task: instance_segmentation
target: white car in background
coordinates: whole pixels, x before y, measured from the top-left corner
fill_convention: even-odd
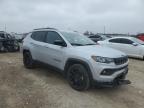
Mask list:
[[[136,38],[132,37],[114,37],[116,38],[112,38],[102,41],[97,42],[100,44],[100,45],[110,47],[121,51],[125,53],[130,57],[133,57],[140,58],[144,59],[144,42]]]

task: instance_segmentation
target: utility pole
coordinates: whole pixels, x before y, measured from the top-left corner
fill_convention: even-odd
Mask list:
[[[104,25],[104,35],[106,32],[106,27]]]
[[[5,33],[6,31],[6,23],[5,25]]]

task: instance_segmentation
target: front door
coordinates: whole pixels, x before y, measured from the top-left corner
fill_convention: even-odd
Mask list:
[[[45,54],[43,54],[47,64],[49,64],[58,68],[61,69],[63,68],[63,64],[64,60],[63,61],[65,54],[66,53],[64,53],[66,49],[67,48],[62,46],[56,45],[54,44],[55,40],[60,40],[64,41],[62,38],[57,32],[53,31],[48,31],[45,41],[45,49],[43,53]]]

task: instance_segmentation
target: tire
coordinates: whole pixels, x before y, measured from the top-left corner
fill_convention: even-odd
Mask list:
[[[89,77],[87,69],[82,65],[80,64],[75,64],[71,66],[70,66],[67,73],[67,79],[71,87],[76,90],[81,91],[87,90],[90,86],[90,77]]]
[[[27,51],[28,52],[24,52],[23,55],[23,63],[26,68],[30,69],[34,68],[34,60],[32,58],[31,53]]]

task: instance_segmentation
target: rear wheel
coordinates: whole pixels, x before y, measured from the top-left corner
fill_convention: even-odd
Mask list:
[[[30,69],[34,67],[34,60],[33,60],[30,52],[27,51],[23,53],[23,62],[25,67]]]
[[[67,79],[71,87],[75,89],[76,90],[80,91],[87,90],[88,89],[90,85],[90,81],[87,69],[82,65],[80,64],[75,64],[71,66],[68,70],[67,75]]]

